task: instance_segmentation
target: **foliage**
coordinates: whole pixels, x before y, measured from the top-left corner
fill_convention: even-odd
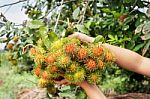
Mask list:
[[[146,14],[139,9],[144,8],[148,8],[149,2],[141,0],[81,0],[36,0],[33,2],[27,2],[27,5],[23,7],[26,9],[26,13],[30,19],[25,22],[22,27],[15,27],[13,23],[7,21],[0,31],[1,32],[0,36],[5,35],[7,39],[1,39],[0,42],[6,42],[7,44],[11,43],[7,48],[13,55],[13,59],[18,61],[22,60],[30,64],[26,64],[30,69],[27,70],[32,70],[32,60],[29,59],[27,52],[30,47],[34,47],[34,45],[37,45],[37,41],[40,40],[43,42],[45,48],[49,48],[51,42],[56,40],[60,37],[65,37],[69,35],[75,31],[79,31],[93,37],[96,37],[98,41],[109,43],[115,45],[132,50],[146,57],[150,57],[150,52],[149,47],[150,43],[149,38],[149,10],[147,11],[148,13]],[[145,90],[150,91],[150,87],[148,85],[150,81],[147,77],[123,70],[116,66],[106,69],[102,80],[104,88],[109,89],[105,84],[105,82],[109,82],[113,81],[112,85],[109,85],[113,88],[113,90],[121,93],[134,91],[141,92],[145,92]],[[19,40],[17,43],[11,42],[15,36],[19,36]],[[136,33],[134,32],[136,29]]]

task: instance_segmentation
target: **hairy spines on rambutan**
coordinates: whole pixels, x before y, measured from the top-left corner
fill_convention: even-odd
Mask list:
[[[47,71],[43,71],[42,76],[43,79],[48,80],[48,75]]]
[[[74,81],[74,79],[73,74],[69,73],[65,73],[64,78],[71,83],[75,82]]]
[[[58,72],[58,67],[55,65],[50,65],[49,68],[50,73],[53,73],[51,74]]]
[[[86,57],[87,59],[88,53],[88,52],[87,48],[82,47],[82,48],[79,49],[77,53],[77,58],[81,60],[85,59]]]
[[[53,64],[55,61],[54,55],[48,55],[45,60],[48,64]]]
[[[45,88],[48,84],[48,81],[46,80],[41,78],[38,83],[38,84],[41,88]]]
[[[41,68],[40,67],[36,67],[34,70],[34,74],[39,77],[41,73]]]
[[[36,56],[34,58],[34,62],[37,64],[42,64],[44,62],[45,56],[41,54],[36,54]]]
[[[73,43],[69,43],[71,44],[66,44],[64,50],[67,54],[73,54],[74,53],[76,49],[76,45]]]
[[[77,62],[73,62],[68,66],[69,67],[65,70],[69,72],[73,72],[77,71],[78,67],[79,69],[79,64]]]
[[[93,48],[92,49],[93,55],[99,57],[97,56],[101,56],[103,53],[103,48],[101,47],[95,47]]]
[[[98,60],[97,63],[97,65],[99,69],[103,69],[105,67],[105,63],[101,60]]]
[[[100,78],[101,76],[99,72],[93,72],[89,74],[87,78],[88,82],[91,84],[98,84],[100,82]]]
[[[66,66],[70,65],[71,61],[70,57],[66,55],[61,55],[63,56],[58,57],[56,64],[59,66],[57,67],[65,68]]]
[[[88,58],[85,64],[87,70],[91,71],[96,69],[97,68],[97,64],[95,60],[91,58],[89,60]]]
[[[73,75],[74,79],[74,83],[80,83],[84,81],[85,79],[86,72],[85,71],[82,67],[81,69],[77,70]]]

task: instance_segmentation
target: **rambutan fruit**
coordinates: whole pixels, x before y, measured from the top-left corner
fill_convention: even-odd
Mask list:
[[[42,88],[46,87],[48,85],[48,81],[44,79],[41,78],[38,83],[38,85]]]
[[[67,72],[64,76],[65,79],[72,83],[74,80],[73,74],[68,73]]]
[[[67,54],[73,54],[75,52],[76,48],[75,44],[71,43],[72,44],[67,44],[64,49]]]
[[[42,78],[46,80],[48,80],[48,75],[47,71],[44,71],[42,74]]]
[[[61,48],[63,47],[63,43],[62,40],[58,40],[56,41],[52,43],[51,42],[51,46],[50,50],[54,50],[53,51],[55,50],[56,51]]]
[[[35,63],[40,64],[42,64],[43,63],[45,58],[44,55],[40,54],[36,54],[35,58],[34,59]]]
[[[56,64],[58,64],[59,67],[64,68],[70,64],[71,62],[71,60],[69,56],[63,55],[59,57]]]
[[[39,77],[41,73],[41,69],[42,68],[39,67],[35,68],[34,73],[35,75]]]
[[[80,83],[84,81],[85,79],[85,70],[83,69],[76,71],[73,76],[74,76],[74,83]]]
[[[88,50],[85,48],[81,48],[78,50],[77,57],[77,58],[81,59],[81,60],[87,57],[88,55]]]
[[[101,47],[96,47],[92,49],[93,54],[94,56],[98,56],[102,55],[103,51],[103,48]]]
[[[92,59],[88,59],[85,65],[87,69],[91,71],[91,70],[95,70],[97,67],[96,61]]]
[[[55,62],[55,58],[51,55],[48,55],[46,59],[44,60],[49,64],[53,64]]]
[[[107,52],[105,56],[105,60],[111,62],[109,61],[113,61],[113,55],[109,52]]]
[[[98,60],[97,64],[99,68],[99,69],[103,69],[105,65],[103,61],[102,60]]]
[[[100,78],[101,76],[99,72],[92,72],[94,73],[90,73],[87,78],[88,82],[92,84],[98,84],[100,82]]]
[[[70,72],[75,72],[77,70],[78,66],[78,64],[74,62],[75,63],[73,63],[66,69]]]
[[[58,67],[55,65],[51,65],[49,68],[50,73],[52,73],[52,74],[58,71]]]

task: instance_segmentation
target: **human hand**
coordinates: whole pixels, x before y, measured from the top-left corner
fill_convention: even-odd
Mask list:
[[[94,38],[86,35],[82,33],[78,32],[75,32],[71,35],[69,35],[70,38],[74,38],[73,37],[77,38],[82,41],[85,42],[89,42],[90,43],[94,42]]]

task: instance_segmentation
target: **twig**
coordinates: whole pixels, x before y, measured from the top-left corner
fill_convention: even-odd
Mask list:
[[[89,3],[89,1],[87,1],[87,3],[85,5],[84,12],[83,10],[83,15],[82,15],[77,23],[79,24],[81,21],[82,25],[84,21],[84,17]]]
[[[54,33],[55,32],[57,27],[60,16],[62,8],[63,2],[65,0],[61,0],[60,10],[58,15],[54,29]],[[60,9],[57,9],[57,13],[58,11]]]
[[[27,1],[28,0],[21,0],[16,2],[8,4],[7,4],[0,6],[0,8],[2,8],[8,6],[14,5],[19,3]]]

